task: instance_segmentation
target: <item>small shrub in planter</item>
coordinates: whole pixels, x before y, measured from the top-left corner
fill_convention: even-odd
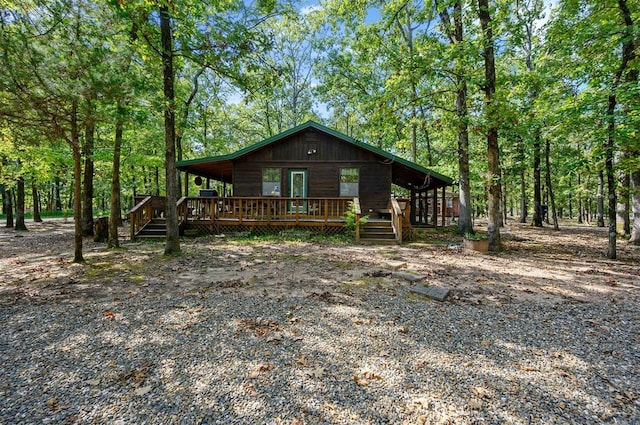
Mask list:
[[[464,248],[467,249],[476,251],[484,253],[487,253],[489,249],[489,242],[486,235],[477,233],[473,234],[467,233],[464,238]]]

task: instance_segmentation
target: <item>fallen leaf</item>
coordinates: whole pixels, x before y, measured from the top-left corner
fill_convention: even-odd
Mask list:
[[[359,386],[365,387],[370,385],[370,382],[366,379],[357,375],[353,375],[353,379],[355,383]]]
[[[531,366],[522,366],[521,365],[520,370],[528,372],[538,371],[538,368]]]
[[[481,400],[477,398],[472,398],[474,399],[469,400],[468,405],[469,409],[472,410],[479,410],[481,409],[483,404]]]
[[[323,368],[317,368],[309,371],[308,374],[311,377],[315,379],[321,379],[324,377],[324,373],[325,373]]]
[[[257,369],[259,372],[263,372],[271,370],[275,367],[274,366],[272,363],[263,363],[259,365]]]
[[[490,399],[493,397],[492,393],[488,390],[482,387],[472,387],[470,390],[475,396],[481,399],[486,398],[486,399]]]
[[[266,338],[266,342],[279,342],[283,340],[283,336],[281,333],[277,332],[270,335]]]
[[[142,396],[150,392],[152,388],[152,387],[150,384],[149,386],[141,387],[135,390],[134,393],[137,396]]]
[[[104,314],[105,318],[110,319],[116,318],[115,317],[115,313],[109,310],[105,310]]]
[[[96,386],[100,384],[100,380],[98,379],[93,379],[95,380],[90,380],[86,381],[87,384],[91,386]]]
[[[409,328],[406,326],[402,326],[398,328],[398,332],[401,333],[405,334],[409,332]]]
[[[58,403],[58,399],[56,397],[52,397],[46,401],[45,404],[47,407],[52,408]]]
[[[308,362],[307,358],[303,355],[297,359],[296,362],[298,364],[304,366],[306,366]]]
[[[381,380],[382,378],[382,377],[372,372],[367,371],[365,372],[364,372],[362,376],[367,379],[372,380]]]

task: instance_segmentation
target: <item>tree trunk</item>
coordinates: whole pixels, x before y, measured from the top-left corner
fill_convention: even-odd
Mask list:
[[[615,94],[610,94],[608,100],[607,118],[608,122],[608,132],[607,139],[605,143],[605,165],[607,181],[608,204],[609,232],[607,258],[612,259],[616,259],[617,255],[616,250],[616,241],[617,237],[616,226],[616,193],[614,163],[615,141],[615,109],[617,104]]]
[[[483,51],[485,74],[485,109],[488,124],[487,135],[488,189],[488,221],[487,232],[489,243],[489,250],[493,252],[500,250],[501,246],[500,233],[500,168],[497,119],[497,110],[494,97],[496,89],[496,82],[494,48],[494,44],[488,0],[478,0],[478,13],[484,37]]]
[[[622,78],[625,72],[624,81],[632,87],[636,87],[640,76],[640,72],[636,66],[626,71],[627,64],[637,62],[639,43],[637,36],[637,29],[634,24],[631,13],[626,0],[618,0],[618,7],[625,26],[623,47],[622,50],[623,58],[618,75]],[[628,178],[631,182],[628,186],[630,189],[631,207],[633,214],[633,228],[630,223],[627,230],[625,226],[625,234],[628,230],[631,235],[630,242],[640,246],[640,166],[636,160],[631,166],[630,175],[627,171]],[[632,140],[630,144],[623,150],[632,158],[638,158],[640,155],[640,150],[637,144],[637,140]],[[627,207],[626,221],[628,221],[628,205]],[[626,104],[624,109],[628,112],[629,108]],[[629,193],[627,196],[627,206],[629,202]]]
[[[631,202],[633,217],[633,224],[631,229],[631,233],[630,242],[635,245],[640,245],[640,171],[635,171],[631,173],[630,180]]]
[[[55,210],[57,211],[61,211],[62,209],[61,189],[60,184],[61,186],[61,180],[59,176],[55,176],[54,182],[55,186]]]
[[[93,185],[94,169],[93,153],[94,147],[95,124],[92,101],[90,97],[86,97],[87,111],[87,118],[85,128],[85,136],[84,143],[82,148],[85,162],[82,197],[82,203],[83,207],[82,216],[82,230],[83,236],[93,236],[93,195],[94,189]]]
[[[0,184],[0,196],[2,199],[2,214],[7,214],[7,198],[6,191],[4,185]]]
[[[120,100],[118,101],[116,109],[116,120],[114,146],[110,201],[110,212],[109,227],[108,248],[119,248],[118,228],[121,224],[121,210],[120,187],[120,169],[121,149],[124,119],[124,109]]]
[[[525,169],[524,165],[525,159],[524,144],[522,139],[520,136],[519,140],[520,150],[520,196],[520,223],[526,223],[527,217],[527,210],[526,187],[526,180]]]
[[[14,226],[13,205],[12,194],[12,190],[10,189],[6,189],[5,194],[6,200],[5,204],[6,218],[6,227],[9,228],[13,228]]]
[[[467,81],[463,64],[459,59],[456,63],[456,112],[458,137],[459,197],[459,211],[458,230],[459,234],[474,233],[472,217],[469,153],[468,115],[467,96],[468,92]],[[453,45],[460,45],[464,40],[464,25],[461,2],[457,0],[453,5],[453,26],[446,7],[440,14],[441,19],[446,25],[448,38]],[[431,166],[431,153],[429,147],[429,157]]]
[[[543,227],[541,209],[542,204],[541,197],[541,173],[540,169],[541,163],[541,138],[539,130],[536,130],[536,134],[534,138],[533,148],[534,172],[534,207],[532,223],[535,227]]]
[[[467,103],[467,88],[466,79],[459,77],[456,104],[456,109],[458,117],[458,146],[459,186],[459,211],[458,232],[463,235],[467,233],[474,233],[470,203],[471,199],[470,169],[469,160],[469,139],[467,119],[468,119]]]
[[[581,224],[583,223],[583,204],[581,192],[581,179],[580,174],[577,174],[577,180],[578,200],[578,223]]]
[[[546,171],[545,176],[546,184],[548,192],[549,199],[551,207],[551,217],[553,225],[554,230],[559,230],[556,207],[551,178],[550,151],[550,141],[547,137],[545,145],[545,159]]]
[[[623,237],[626,237],[630,235],[629,204],[630,173],[624,169],[619,172],[619,179],[616,212],[617,218],[616,220],[617,224],[616,228],[619,235]],[[627,157],[624,153],[622,157]]]
[[[28,231],[25,222],[25,188],[24,179],[21,175],[17,180],[17,193],[16,214],[16,218],[15,229],[22,231]]]
[[[167,235],[164,255],[174,255],[180,253],[179,233],[176,207],[178,190],[177,183],[175,162],[175,108],[174,81],[171,22],[167,5],[163,4],[160,8],[161,40],[162,47],[163,83],[165,102],[164,114],[165,128],[165,163],[167,196],[166,209],[166,217]]]
[[[73,197],[74,233],[74,263],[82,263],[84,260],[82,251],[83,247],[82,220],[82,163],[79,133],[77,119],[77,101],[72,101],[71,122],[71,139],[69,143],[72,149],[73,154],[74,172]]]
[[[599,170],[598,173],[597,199],[597,216],[596,218],[598,227],[605,227],[604,218],[604,174],[602,170]]]
[[[32,178],[32,187],[33,209],[33,222],[42,222],[40,204],[40,197],[38,189],[35,178]]]

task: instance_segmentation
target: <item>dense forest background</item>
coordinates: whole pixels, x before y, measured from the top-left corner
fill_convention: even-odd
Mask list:
[[[170,200],[185,195],[175,173],[174,161],[228,153],[312,119],[348,135],[456,178],[461,199],[460,232],[472,231],[471,216],[488,216],[490,242],[499,248],[499,225],[508,220],[558,226],[558,217],[609,227],[608,257],[615,258],[617,241],[624,237],[640,244],[640,58],[640,3],[636,0],[571,0],[556,2],[537,0],[404,0],[400,1],[328,0],[312,4],[268,0],[244,1],[138,0],[96,1],[58,0],[0,0],[0,188],[7,225],[25,229],[25,210],[38,219],[42,209],[76,216],[76,260],[81,261],[82,235],[90,235],[95,214],[110,214],[113,227],[129,208],[134,194],[167,194]],[[165,252],[180,250],[174,241]],[[548,217],[541,213],[541,206],[548,206]]]

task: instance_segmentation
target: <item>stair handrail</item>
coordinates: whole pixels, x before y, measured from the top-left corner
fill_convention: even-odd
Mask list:
[[[354,216],[355,224],[355,242],[359,244],[360,238],[360,220],[362,212],[361,211],[361,207],[360,202],[358,197],[354,197],[353,201],[355,217]]]
[[[398,243],[401,244],[402,242],[403,220],[403,212],[399,205],[398,201],[394,198],[390,198],[392,220],[391,221],[395,236]]]
[[[188,198],[184,196],[183,196],[176,202],[177,212],[178,224],[180,225],[184,224],[187,220],[187,205],[186,201]]]
[[[143,227],[147,225],[153,218],[153,211],[152,196],[147,196],[135,205],[130,211],[130,228],[131,240],[133,240]]]

